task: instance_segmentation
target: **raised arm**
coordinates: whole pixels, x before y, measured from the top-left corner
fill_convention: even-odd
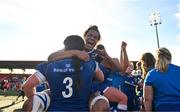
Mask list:
[[[77,57],[82,60],[87,61],[89,60],[89,56],[88,53],[87,53],[84,51],[74,50],[70,50],[66,51],[62,49],[62,50],[57,51],[49,55],[48,60],[49,61],[61,60],[67,58],[73,57],[73,56]]]
[[[120,59],[120,70],[122,73],[126,73],[125,72],[128,66],[129,62],[129,61],[126,49],[127,45],[127,43],[123,41],[121,45]]]

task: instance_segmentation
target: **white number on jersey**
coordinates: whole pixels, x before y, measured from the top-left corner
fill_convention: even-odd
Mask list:
[[[66,86],[66,90],[67,88],[68,90],[67,94],[65,91],[62,91],[62,96],[66,98],[68,98],[72,96],[73,92],[72,86],[73,82],[72,78],[70,77],[66,77],[65,79],[64,77],[63,84],[67,84]],[[69,83],[69,84],[66,83],[70,82]]]

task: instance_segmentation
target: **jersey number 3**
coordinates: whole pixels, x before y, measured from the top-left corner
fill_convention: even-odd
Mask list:
[[[63,91],[62,90],[62,95],[64,98],[68,98],[72,96],[73,92],[72,85],[73,85],[73,81],[71,77],[66,77],[65,79],[64,77],[63,84],[66,84],[66,88],[68,91],[69,92]]]

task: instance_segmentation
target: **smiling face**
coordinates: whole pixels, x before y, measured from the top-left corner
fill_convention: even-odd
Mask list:
[[[100,35],[98,34],[100,33],[94,30],[89,30],[85,36],[84,35],[85,43],[85,50],[88,51],[92,50],[96,45],[99,40],[100,36],[99,38]]]

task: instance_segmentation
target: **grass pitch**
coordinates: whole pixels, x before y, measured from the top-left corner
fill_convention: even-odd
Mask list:
[[[0,91],[0,112],[18,112],[23,111],[21,109],[24,102],[27,98],[25,97],[24,101],[22,101],[22,97],[20,97],[16,102],[17,94],[17,93],[13,91],[8,91],[6,95],[4,95],[4,92]]]
[[[20,112],[23,104],[25,102],[21,100],[23,99],[20,97],[17,102],[16,99],[17,96],[2,96],[1,94],[0,99],[0,112]]]

